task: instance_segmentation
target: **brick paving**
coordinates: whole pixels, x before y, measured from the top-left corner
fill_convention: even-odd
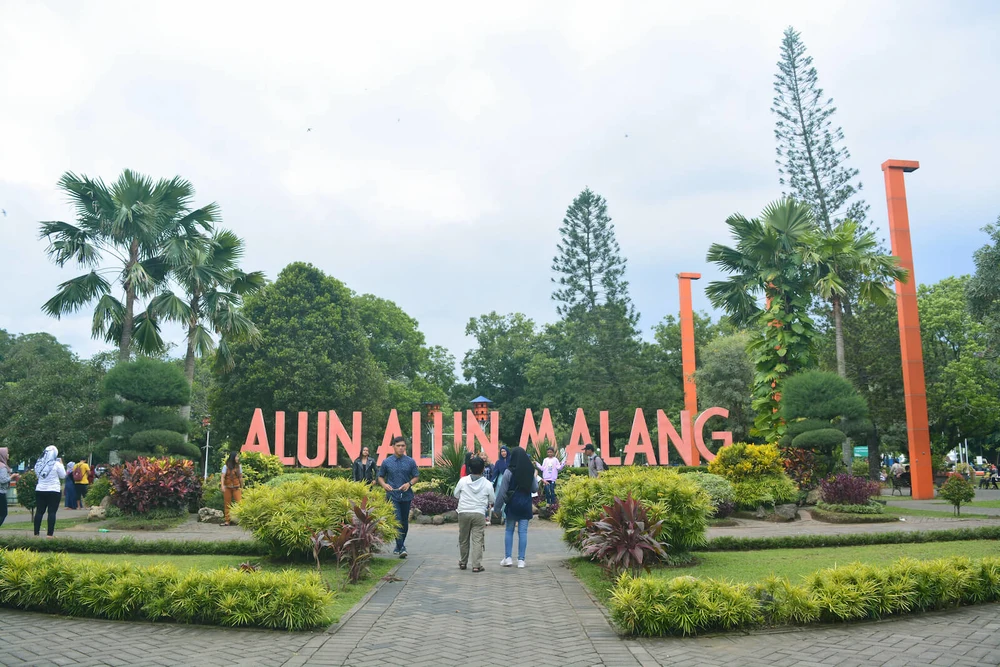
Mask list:
[[[443,666],[452,665],[622,665],[738,665],[742,667],[798,665],[895,666],[906,665],[1000,665],[1000,605],[986,605],[883,622],[799,629],[781,632],[682,639],[622,639],[617,636],[602,611],[563,564],[569,553],[555,525],[532,521],[526,569],[499,568],[504,534],[499,526],[488,529],[486,571],[478,574],[457,569],[457,529],[453,526],[413,526],[408,541],[410,556],[396,573],[400,582],[386,582],[346,623],[327,632],[289,633],[74,619],[0,609],[4,642],[0,646],[0,665],[288,665],[348,665],[356,667],[371,665]],[[710,534],[758,535],[815,532],[853,532],[870,526],[831,525],[806,520],[790,524],[769,524],[711,529]],[[951,519],[913,521],[923,529],[950,527]],[[917,529],[901,522],[899,530]],[[963,521],[965,527],[980,523]]]

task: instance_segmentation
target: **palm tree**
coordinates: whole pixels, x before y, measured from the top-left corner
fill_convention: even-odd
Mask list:
[[[216,361],[221,370],[231,370],[233,362],[227,343],[235,339],[257,340],[260,334],[253,322],[239,312],[243,297],[258,291],[265,285],[263,272],[244,273],[238,266],[244,251],[244,241],[230,230],[216,230],[211,237],[200,236],[186,237],[176,236],[168,240],[166,254],[171,267],[171,275],[183,292],[183,298],[168,290],[161,291],[149,304],[149,311],[156,317],[182,322],[185,328],[187,342],[184,369],[189,385],[193,385],[196,356],[204,356],[216,349],[213,333],[220,336]],[[191,405],[187,404],[180,409],[180,416],[186,420],[190,417]]]
[[[897,257],[878,253],[878,243],[873,232],[858,235],[858,227],[855,222],[848,220],[840,223],[828,232],[815,232],[806,241],[807,250],[803,260],[814,268],[815,276],[815,290],[820,297],[831,304],[835,326],[835,340],[838,375],[847,378],[843,329],[843,297],[848,294],[852,282],[857,289],[857,301],[878,306],[886,305],[894,300],[896,294],[885,284],[891,280],[907,281],[907,270],[901,268]]]
[[[40,236],[49,242],[47,253],[60,268],[71,262],[92,269],[88,273],[62,283],[57,294],[43,305],[42,311],[57,318],[77,311],[96,300],[91,334],[119,347],[119,361],[128,361],[134,349],[145,354],[158,354],[164,347],[157,322],[147,311],[135,313],[136,301],[153,295],[165,279],[170,266],[163,250],[170,237],[191,237],[210,226],[218,211],[215,203],[192,211],[190,205],[194,192],[192,185],[179,177],[156,181],[128,169],[109,187],[101,180],[66,172],[58,184],[76,208],[76,224],[54,221],[40,222]],[[112,293],[112,283],[120,286],[124,301]],[[110,265],[102,265],[107,256],[114,260]]]

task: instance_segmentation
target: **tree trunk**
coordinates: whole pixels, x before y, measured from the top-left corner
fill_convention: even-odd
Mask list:
[[[873,423],[868,439],[868,450],[869,476],[872,481],[881,481],[881,456],[877,428]]]
[[[192,310],[192,317],[188,324],[187,348],[186,352],[184,368],[185,376],[189,385],[189,389],[193,389],[193,382],[195,367],[195,336],[198,319],[196,314],[199,307],[199,294],[196,292],[193,297],[190,305]],[[189,394],[188,403],[179,409],[179,416],[186,421],[190,419],[191,407],[191,399]]]
[[[835,327],[835,335],[837,366],[838,374],[843,378],[847,378],[844,340],[842,307],[840,298],[837,295],[832,298]]]
[[[128,362],[130,358],[132,338],[132,331],[134,324],[134,312],[135,294],[134,287],[130,280],[126,279],[124,286],[126,294],[125,309],[122,326],[122,335],[119,346],[119,362]],[[125,269],[126,275],[138,260],[139,243],[137,239],[132,242],[129,259]]]

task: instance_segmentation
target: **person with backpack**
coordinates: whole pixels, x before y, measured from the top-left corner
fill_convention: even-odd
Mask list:
[[[54,532],[57,512],[61,495],[60,481],[66,478],[66,471],[58,455],[58,451],[55,446],[49,445],[35,463],[34,470],[38,480],[36,486],[36,506],[33,525],[35,536],[39,536],[42,518],[48,512],[47,537],[52,538]]]
[[[78,509],[87,509],[85,502],[85,497],[89,489],[89,485],[93,477],[93,473],[90,467],[84,459],[76,464],[72,472],[72,481],[75,488]]]
[[[0,526],[2,526],[8,514],[8,510],[7,493],[9,489],[11,481],[11,469],[8,463],[9,451],[7,447],[0,447],[0,495],[3,495],[0,499]]]
[[[595,453],[594,446],[591,444],[587,444],[584,449],[584,454],[589,464],[587,464],[589,477],[596,478],[600,473],[607,469],[607,466],[600,455]]]

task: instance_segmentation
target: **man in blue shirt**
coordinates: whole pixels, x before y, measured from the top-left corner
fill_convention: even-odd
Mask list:
[[[406,455],[407,443],[403,436],[398,436],[393,439],[392,443],[394,454],[384,460],[379,470],[377,482],[386,490],[388,499],[392,502],[395,507],[397,520],[399,524],[399,531],[396,541],[396,547],[393,552],[401,558],[407,558],[405,540],[407,535],[411,501],[414,495],[411,487],[419,480],[419,472],[414,459]]]

